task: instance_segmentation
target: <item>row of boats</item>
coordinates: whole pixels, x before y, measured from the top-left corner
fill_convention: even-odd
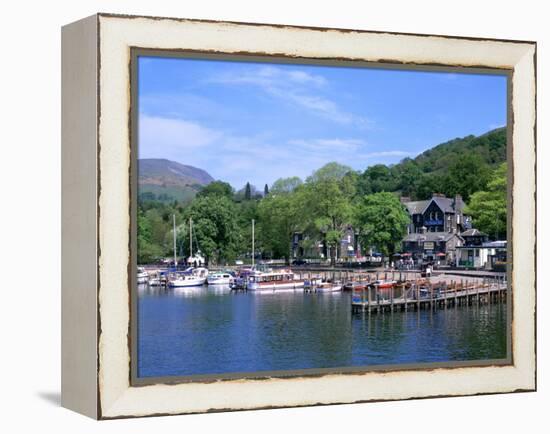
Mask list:
[[[291,269],[281,269],[275,270],[259,266],[254,266],[236,271],[231,270],[209,273],[208,269],[203,267],[190,267],[183,271],[171,270],[147,270],[142,267],[138,267],[137,276],[137,285],[162,286],[174,288],[194,287],[206,285],[213,286],[227,286],[235,290],[260,291],[295,290],[312,290],[316,292],[333,292],[342,290],[342,284],[339,282],[325,281],[319,277],[307,279],[303,279],[296,276]]]

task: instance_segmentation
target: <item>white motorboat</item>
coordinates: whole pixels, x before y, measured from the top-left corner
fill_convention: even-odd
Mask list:
[[[148,284],[153,287],[158,286],[166,286],[167,280],[166,276],[166,272],[157,271],[152,272],[149,276],[149,279]]]
[[[234,279],[232,275],[228,273],[218,272],[217,273],[209,274],[207,278],[207,281],[208,285],[230,285],[233,283]]]
[[[169,279],[168,287],[169,286],[174,288],[183,287],[201,286],[206,282],[208,275],[208,269],[201,267],[193,269],[189,269],[182,273],[177,273],[173,278]]]
[[[137,284],[143,284],[148,283],[149,277],[149,276],[146,270],[142,267],[138,267],[137,270]]]
[[[279,290],[288,290],[303,289],[304,285],[304,279],[295,279],[294,273],[290,270],[285,269],[281,270],[264,272],[256,271],[250,274],[247,279],[246,286],[247,290],[252,291]]]
[[[342,290],[342,284],[337,282],[336,283],[328,282],[324,282],[314,288],[315,292],[337,292]]]

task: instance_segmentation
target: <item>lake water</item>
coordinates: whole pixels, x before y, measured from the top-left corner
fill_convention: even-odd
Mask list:
[[[208,287],[193,289],[150,289],[141,287],[139,291],[138,312],[138,377],[181,376],[200,374],[220,374],[231,373],[414,363],[501,359],[506,357],[506,304],[501,304],[377,314],[351,313],[350,293],[253,293],[231,292],[225,289],[214,290]]]

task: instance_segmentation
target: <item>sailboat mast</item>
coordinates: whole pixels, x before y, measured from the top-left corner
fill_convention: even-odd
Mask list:
[[[189,222],[189,226],[190,244],[190,258],[192,258],[193,254],[192,236],[192,220],[190,217]]]
[[[176,240],[176,227],[175,214],[173,214],[173,241],[174,259],[174,265],[176,269],[177,267],[177,259]]]
[[[252,266],[254,266],[254,253],[255,249],[254,240],[255,236],[254,232],[255,228],[255,221],[256,220],[252,219]]]

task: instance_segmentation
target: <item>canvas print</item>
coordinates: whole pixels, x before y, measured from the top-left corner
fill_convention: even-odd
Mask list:
[[[429,367],[437,365],[506,363],[510,353],[510,321],[507,278],[508,167],[507,153],[508,75],[497,72],[437,71],[198,58],[139,55],[137,62],[137,137],[136,285],[136,377],[141,379],[279,375],[379,368]]]

